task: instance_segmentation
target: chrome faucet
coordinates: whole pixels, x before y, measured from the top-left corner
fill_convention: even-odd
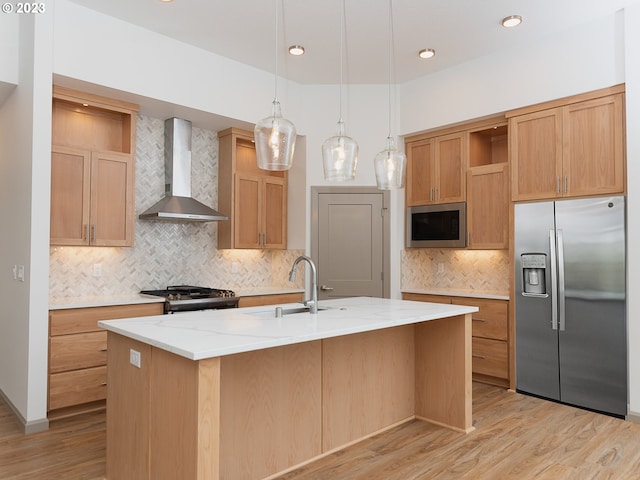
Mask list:
[[[317,282],[317,269],[315,264],[311,258],[303,255],[298,257],[294,262],[292,266],[291,270],[289,274],[289,281],[291,282],[295,281],[296,273],[296,268],[299,262],[305,260],[310,266],[312,271],[311,294],[311,299],[304,302],[304,305],[309,307],[309,313],[314,314],[318,314]]]

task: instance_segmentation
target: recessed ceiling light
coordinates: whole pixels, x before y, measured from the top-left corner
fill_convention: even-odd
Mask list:
[[[173,1],[174,0],[160,0],[160,2],[165,3],[169,3]]]
[[[522,22],[522,17],[519,15],[512,15],[504,18],[503,18],[501,23],[503,27],[508,28],[512,28],[517,26],[521,24]]]
[[[293,45],[289,47],[289,53],[294,56],[300,56],[304,54],[305,50],[303,46],[297,45]]]
[[[423,59],[427,59],[431,58],[435,56],[435,51],[436,50],[428,48],[430,49],[423,49],[419,51],[419,57]]]

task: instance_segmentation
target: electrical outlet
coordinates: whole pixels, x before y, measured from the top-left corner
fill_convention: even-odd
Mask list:
[[[437,266],[437,272],[440,273],[444,273],[444,264],[442,263],[438,263]]]
[[[232,262],[231,267],[231,273],[238,273],[239,269],[239,263],[237,262]]]
[[[98,263],[97,264],[93,264],[93,276],[96,277],[101,277],[102,275],[102,265]]]
[[[23,265],[18,265],[17,268],[17,280],[21,282],[24,282],[25,280],[25,266]]]
[[[130,363],[136,367],[141,369],[141,355],[139,351],[132,349],[130,349]]]

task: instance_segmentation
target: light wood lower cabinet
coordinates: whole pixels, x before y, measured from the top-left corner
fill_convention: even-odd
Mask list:
[[[49,352],[48,417],[53,419],[97,409],[101,409],[105,407],[107,377],[107,333],[96,325],[98,321],[112,319],[163,314],[163,303],[159,303],[51,310],[49,314]]]
[[[512,336],[513,328],[509,321],[508,308],[510,303],[506,300],[424,294],[403,293],[402,299],[438,303],[449,303],[470,306],[477,306],[480,310],[472,315],[472,371],[474,380],[508,388],[515,388],[514,368],[512,350]]]
[[[240,297],[238,306],[241,308],[246,307],[292,303],[302,302],[304,300],[302,291],[298,293],[277,294],[269,295],[260,295]]]

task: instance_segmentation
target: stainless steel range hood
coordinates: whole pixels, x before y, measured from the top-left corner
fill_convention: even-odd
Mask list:
[[[177,118],[170,118],[165,121],[165,196],[154,205],[138,216],[141,219],[172,222],[202,222],[228,220],[228,217],[192,198],[191,193],[191,121]]]

